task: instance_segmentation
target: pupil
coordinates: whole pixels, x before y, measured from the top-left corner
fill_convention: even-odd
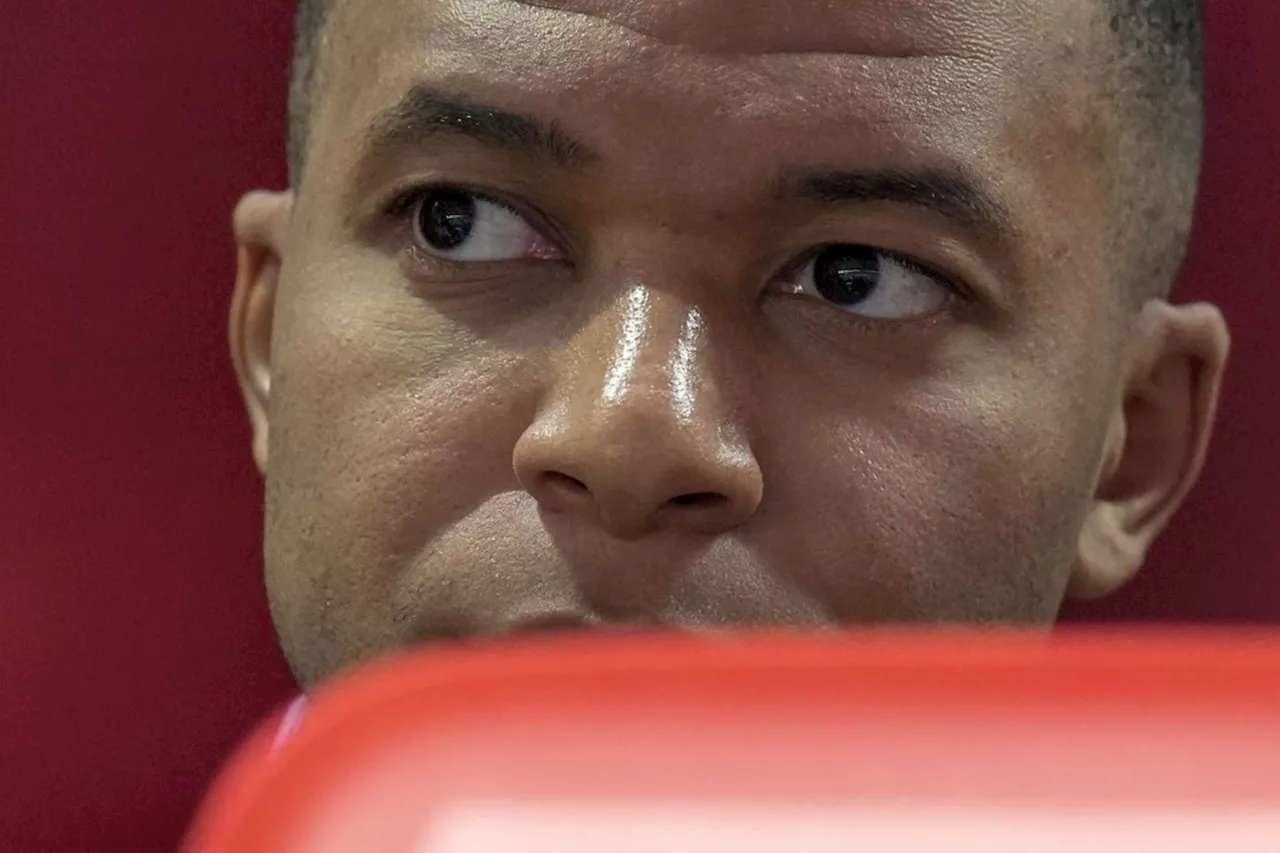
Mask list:
[[[475,201],[469,194],[452,190],[438,190],[425,197],[419,217],[422,235],[430,246],[439,250],[449,250],[459,247],[470,235],[475,221]]]
[[[877,285],[880,269],[879,254],[869,247],[852,245],[835,245],[823,249],[815,258],[813,275],[816,288],[824,298],[843,306],[852,306],[866,299]]]

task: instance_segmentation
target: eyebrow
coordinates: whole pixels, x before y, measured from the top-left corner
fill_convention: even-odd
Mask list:
[[[374,154],[422,145],[433,137],[444,135],[460,136],[482,144],[537,158],[549,160],[565,168],[579,168],[596,159],[597,154],[554,122],[523,113],[477,103],[452,93],[421,85],[411,88],[400,101],[375,119],[365,135],[365,149]]]
[[[411,88],[399,102],[375,118],[364,135],[367,154],[375,155],[418,147],[438,136],[455,135],[484,145],[548,161],[568,169],[579,169],[599,159],[600,155],[553,120],[485,104],[422,83]],[[776,186],[779,198],[833,205],[862,205],[890,202],[926,209],[968,228],[1006,238],[1016,232],[1008,208],[958,167],[918,169],[795,171],[786,173]]]
[[[966,227],[1006,238],[1015,231],[1012,216],[1003,203],[985,190],[958,168],[936,168],[912,171],[902,170],[804,172],[789,175],[780,181],[778,193],[783,199],[842,205],[855,205],[885,202],[904,204],[926,209]]]

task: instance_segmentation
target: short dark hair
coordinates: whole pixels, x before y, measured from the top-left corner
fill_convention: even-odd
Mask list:
[[[298,0],[295,17],[295,30],[287,109],[287,152],[290,181],[295,188],[300,181],[305,158],[313,96],[317,83],[324,26],[334,0]]]
[[[1118,115],[1133,117],[1122,129],[1118,164],[1125,220],[1132,223],[1129,232],[1116,238],[1139,247],[1133,254],[1135,291],[1142,299],[1167,292],[1181,265],[1189,234],[1200,167],[1203,138],[1203,38],[1199,0],[1103,0],[1117,49],[1119,73],[1112,75]],[[298,0],[288,104],[287,152],[291,185],[298,186],[305,163],[312,100],[321,71],[323,31],[335,0]]]
[[[1117,113],[1121,117],[1116,172],[1120,218],[1125,225],[1114,231],[1132,265],[1124,272],[1133,284],[1131,294],[1140,302],[1169,294],[1184,258],[1190,234],[1202,158],[1204,131],[1204,81],[1203,36],[1200,0],[1106,0],[1116,44],[1119,72],[1112,75]]]

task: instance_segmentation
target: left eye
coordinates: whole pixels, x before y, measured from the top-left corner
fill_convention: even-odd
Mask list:
[[[420,250],[434,256],[458,262],[492,262],[527,258],[552,259],[561,257],[556,247],[510,207],[467,190],[447,187],[425,190],[412,206],[411,215],[414,242]]]
[[[903,259],[869,246],[853,244],[833,244],[820,249],[787,283],[789,292],[808,295],[828,302],[848,312],[875,319],[902,320],[919,319],[936,313],[946,307],[953,295],[951,288],[933,275]]]

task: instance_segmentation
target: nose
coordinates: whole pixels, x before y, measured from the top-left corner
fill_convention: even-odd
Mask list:
[[[517,478],[545,511],[589,519],[617,538],[634,539],[660,529],[709,534],[726,532],[743,524],[758,509],[763,489],[761,472],[723,384],[717,380],[709,331],[701,311],[672,298],[636,286],[584,327],[560,358],[553,387],[542,409],[516,444],[513,461]]]

